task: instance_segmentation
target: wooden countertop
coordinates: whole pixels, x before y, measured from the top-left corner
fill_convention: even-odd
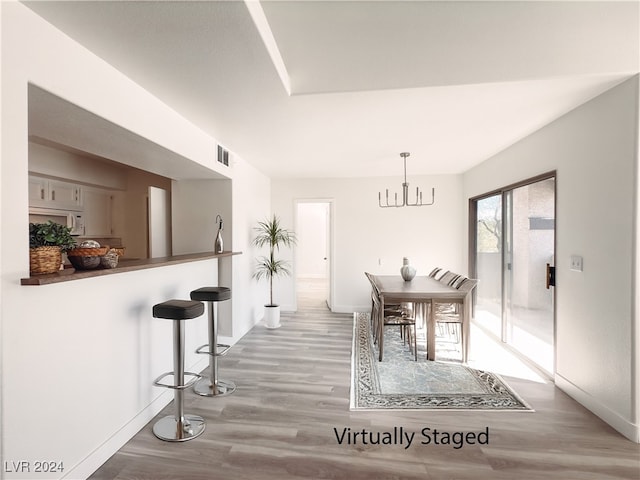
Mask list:
[[[21,279],[21,285],[44,285],[83,279],[147,269],[216,258],[227,257],[243,253],[227,251],[219,254],[212,252],[205,252],[147,259],[133,259],[129,260],[125,258],[120,259],[116,268],[100,268],[88,270],[77,270],[73,268],[67,268],[61,271],[50,274],[36,275]]]

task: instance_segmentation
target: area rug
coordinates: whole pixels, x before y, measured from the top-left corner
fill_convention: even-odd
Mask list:
[[[419,351],[419,360],[415,361],[413,355],[401,338],[397,328],[385,328],[384,353],[382,363],[377,360],[377,347],[372,344],[369,313],[354,313],[352,363],[351,410],[375,410],[379,409],[394,410],[458,410],[481,411],[534,411],[531,407],[510,388],[502,378],[496,374],[471,368],[458,362],[428,361],[424,353]]]

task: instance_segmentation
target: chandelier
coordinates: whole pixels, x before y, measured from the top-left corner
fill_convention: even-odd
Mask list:
[[[398,203],[398,194],[395,192],[395,200],[393,204],[389,204],[389,190],[386,188],[386,203],[382,204],[381,192],[379,192],[379,206],[382,208],[387,208],[394,207],[396,208],[408,206],[426,206],[434,204],[435,194],[435,189],[432,187],[432,197],[430,203],[423,203],[422,197],[422,193],[418,187],[416,187],[416,199],[414,203],[409,202],[409,184],[407,183],[406,172],[406,160],[410,153],[408,152],[403,152],[399,154],[403,158],[404,164],[404,181],[402,185],[402,199],[401,203]]]

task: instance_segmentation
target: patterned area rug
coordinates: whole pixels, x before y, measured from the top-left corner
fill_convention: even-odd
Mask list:
[[[449,410],[534,411],[531,407],[512,390],[498,375],[474,369],[458,363],[426,360],[424,352],[418,352],[418,362],[401,339],[398,328],[389,327],[385,328],[384,351],[383,362],[377,360],[377,347],[373,347],[368,313],[354,313],[352,366],[351,410],[400,409],[437,410]]]

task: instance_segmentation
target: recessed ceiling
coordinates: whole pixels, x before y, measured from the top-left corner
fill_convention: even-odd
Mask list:
[[[570,2],[272,1],[251,4],[251,13],[243,1],[165,2],[45,2],[24,2],[39,15],[102,58],[260,170],[273,177],[338,177],[400,174],[399,151],[410,151],[409,174],[461,173],[638,72],[638,2]],[[257,8],[264,22],[255,21]]]

